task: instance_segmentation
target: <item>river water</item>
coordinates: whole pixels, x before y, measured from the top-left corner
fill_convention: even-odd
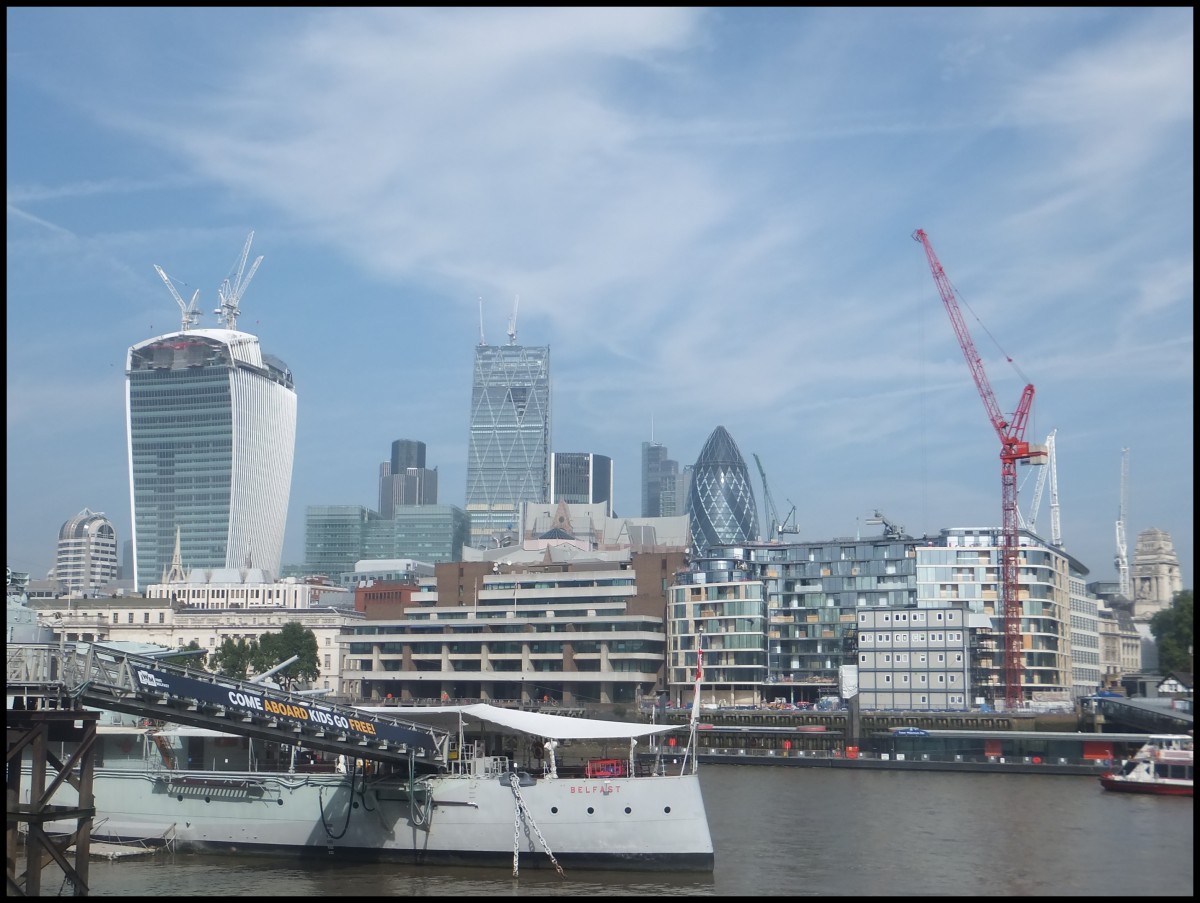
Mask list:
[[[717,860],[713,874],[583,872],[522,868],[516,879],[509,869],[474,869],[345,864],[323,860],[324,851],[314,851],[312,861],[162,853],[123,861],[94,861],[89,865],[92,896],[370,896],[723,895],[994,896],[1128,895],[1142,899],[1193,894],[1193,800],[1104,792],[1095,777],[848,770],[811,767],[707,765],[700,769]],[[43,894],[59,892],[47,883]]]

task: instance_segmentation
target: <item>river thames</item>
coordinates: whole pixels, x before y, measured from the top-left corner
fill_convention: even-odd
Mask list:
[[[771,766],[705,765],[700,770],[717,861],[713,874],[581,872],[523,867],[515,879],[510,869],[463,869],[350,864],[326,861],[324,851],[314,849],[311,860],[158,853],[146,857],[89,864],[92,896],[232,896],[245,897],[646,895],[1061,896],[1193,896],[1193,799],[1105,793],[1095,777],[877,771]],[[59,890],[47,883],[42,893],[53,896]]]

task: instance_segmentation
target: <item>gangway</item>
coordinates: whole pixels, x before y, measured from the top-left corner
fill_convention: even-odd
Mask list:
[[[327,753],[396,764],[420,761],[432,766],[447,760],[449,732],[381,713],[318,701],[314,697],[172,665],[159,659],[96,644],[66,643],[58,644],[10,644],[7,648],[7,693],[10,709],[77,709],[85,706],[292,745]]]

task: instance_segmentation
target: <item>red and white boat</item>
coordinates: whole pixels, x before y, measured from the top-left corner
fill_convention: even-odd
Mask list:
[[[1108,791],[1163,795],[1193,796],[1193,737],[1189,735],[1152,735],[1131,759],[1126,760],[1119,771],[1106,773],[1099,778],[1103,788]]]

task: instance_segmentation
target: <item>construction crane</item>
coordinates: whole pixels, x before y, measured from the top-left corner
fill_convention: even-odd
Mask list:
[[[1127,550],[1126,521],[1128,494],[1129,448],[1122,448],[1120,480],[1119,512],[1116,524],[1116,549],[1115,564],[1118,575],[1119,592],[1126,599],[1132,601],[1132,587]]]
[[[788,504],[791,506],[789,512],[784,518],[778,529],[779,534],[799,534],[800,531],[795,519],[796,515],[796,505],[787,499]]]
[[[189,304],[185,303],[168,276],[160,266],[154,265],[156,271],[168,288],[180,308],[182,321],[181,330],[185,332],[197,324],[202,314],[197,308],[197,303],[201,290],[196,290]]]
[[[251,230],[246,240],[239,260],[230,276],[225,277],[218,289],[219,305],[213,312],[223,321],[226,329],[235,330],[238,316],[240,302],[250,282],[263,259],[261,255],[256,259],[246,273],[246,263],[254,234]]]
[[[980,358],[963,318],[954,290],[923,229],[916,229],[912,237],[923,245],[931,272],[990,421],[1000,441],[1002,496],[1001,577],[1001,603],[1003,631],[1005,698],[1006,710],[1013,711],[1022,702],[1022,680],[1023,662],[1018,571],[1019,516],[1016,472],[1018,461],[1045,464],[1045,447],[1031,445],[1024,436],[1036,388],[1027,382],[1012,418],[1006,416],[1000,409]]]
[[[517,318],[519,302],[519,294],[514,299],[514,306],[508,322],[508,327],[506,333],[508,337],[510,346],[516,344],[517,336]]]
[[[1051,523],[1050,542],[1055,548],[1061,548],[1063,544],[1061,529],[1057,478],[1055,440],[1056,430],[1052,430],[1048,437],[1046,445],[1047,449],[1046,455],[1049,474]]]
[[[767,524],[768,534],[766,538],[769,542],[778,540],[780,523],[775,504],[770,492],[764,468],[757,453],[752,453],[762,480],[764,497],[765,520]]]
[[[899,539],[906,536],[905,527],[889,520],[879,509],[875,509],[873,516],[866,519],[865,523],[869,525],[882,525],[884,528],[884,534],[886,538]]]
[[[1028,520],[1020,516],[1021,526],[1036,534],[1036,524],[1041,502],[1048,479],[1051,487],[1051,544],[1057,546],[1061,545],[1060,527],[1058,520],[1058,505],[1054,439],[1056,430],[1052,430],[1046,441],[1046,467],[1038,468],[1038,475],[1029,508],[1030,514]]]

